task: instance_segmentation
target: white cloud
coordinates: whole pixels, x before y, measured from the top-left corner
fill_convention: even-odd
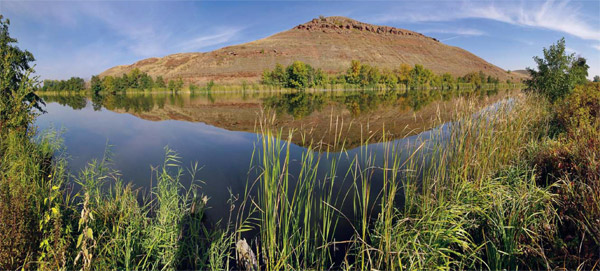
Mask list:
[[[230,41],[242,29],[231,27],[227,28],[221,27],[202,27],[190,25],[175,29],[171,26],[165,25],[164,14],[169,11],[163,8],[177,8],[173,6],[166,6],[159,2],[148,4],[133,4],[129,2],[122,2],[83,1],[79,2],[18,2],[6,7],[12,11],[44,23],[51,24],[55,27],[77,27],[84,23],[94,21],[100,22],[95,26],[101,26],[109,30],[106,34],[117,36],[117,39],[112,39],[111,47],[125,50],[131,55],[141,57],[149,57],[160,56],[170,53],[177,52],[182,49],[189,51],[216,45]],[[207,32],[212,34],[205,34],[191,40],[187,39],[194,27],[201,33]],[[198,31],[191,35],[197,35]]]
[[[430,29],[420,30],[416,32],[427,33],[433,33],[452,34],[456,34],[462,36],[481,36],[486,34],[485,32],[477,29],[462,28],[450,29],[444,28],[441,28],[437,29]]]
[[[66,77],[77,76],[89,78],[89,74],[97,74],[112,66],[131,63],[142,58],[163,56],[184,51],[192,51],[232,41],[242,29],[229,26],[216,26],[196,24],[176,25],[165,17],[170,12],[178,11],[184,8],[185,2],[173,6],[162,3],[105,2],[99,1],[72,1],[54,2],[32,1],[0,1],[0,12],[10,14],[13,22],[34,21],[44,30],[36,34],[38,42],[33,46],[28,47],[36,56],[36,72],[43,78],[62,79]],[[51,37],[41,38],[40,36],[53,31],[69,31],[82,34],[60,41],[57,47],[49,46]]]
[[[600,44],[596,44],[591,46],[593,47],[593,48],[600,51]]]
[[[395,12],[391,14],[384,14],[372,19],[375,23],[392,22],[438,22],[472,18],[488,19],[521,26],[541,28],[566,33],[586,40],[600,40],[600,28],[595,21],[594,25],[583,19],[588,17],[584,15],[578,6],[573,5],[568,1],[553,1],[555,0],[521,2],[509,1],[465,1],[460,2],[447,2],[443,4],[438,2],[436,6],[422,6],[407,9],[403,7],[403,12]],[[597,16],[591,19],[597,21]]]
[[[498,8],[494,6],[482,7],[477,7],[469,10],[473,17],[495,20],[512,24],[519,25],[542,28],[567,33],[583,39],[594,40],[600,40],[600,29],[592,26],[581,19],[584,17],[578,8],[569,5],[569,1],[563,1],[557,2],[550,0],[543,2],[542,6],[525,6]]]
[[[226,28],[224,29],[219,29],[213,34],[199,36],[190,40],[185,41],[179,44],[179,48],[180,48],[184,51],[192,51],[197,50],[211,46],[225,43],[230,41],[243,29],[241,28]]]

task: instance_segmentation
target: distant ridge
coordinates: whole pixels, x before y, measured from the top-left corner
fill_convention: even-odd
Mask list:
[[[165,79],[181,78],[185,81],[200,84],[213,80],[220,83],[258,82],[264,69],[271,69],[278,63],[287,65],[296,60],[304,61],[316,68],[320,68],[329,73],[345,72],[353,59],[382,68],[395,69],[403,63],[411,65],[421,64],[439,74],[447,72],[455,76],[462,76],[469,72],[482,72],[503,79],[519,80],[524,75],[507,72],[467,51],[457,47],[446,45],[435,39],[413,31],[393,27],[368,24],[344,17],[335,16],[315,19],[286,31],[252,42],[227,47],[204,53],[179,53],[160,58],[148,58],[129,65],[116,66],[103,72],[101,76],[120,75],[136,68],[153,76],[162,75]]]

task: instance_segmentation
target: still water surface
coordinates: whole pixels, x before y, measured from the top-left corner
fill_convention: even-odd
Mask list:
[[[161,165],[164,160],[165,145],[179,153],[183,167],[188,167],[197,162],[202,168],[195,178],[202,180],[202,192],[210,198],[207,215],[212,222],[222,218],[228,213],[229,190],[234,194],[242,194],[248,181],[253,181],[257,175],[251,164],[253,152],[260,147],[258,121],[267,118],[273,127],[282,131],[284,138],[290,129],[295,130],[290,150],[291,161],[299,161],[310,140],[322,142],[323,148],[335,153],[342,151],[341,145],[334,135],[336,130],[345,138],[344,155],[351,157],[360,151],[361,143],[370,138],[369,142],[379,142],[383,129],[407,154],[422,140],[429,137],[432,128],[448,129],[439,125],[450,120],[458,104],[467,98],[461,97],[411,97],[401,94],[364,91],[341,92],[206,93],[200,94],[145,93],[89,97],[74,95],[44,95],[47,113],[38,117],[36,125],[42,130],[51,128],[62,129],[71,172],[77,172],[93,159],[100,159],[109,148],[115,169],[120,171],[122,180],[147,190],[152,184],[151,167]],[[472,95],[467,99],[474,99],[483,107],[507,96],[508,92],[500,92]],[[373,143],[372,149],[376,151],[382,147]],[[189,185],[190,180],[183,179],[184,185]],[[293,168],[289,171],[293,174],[299,169]],[[345,170],[341,164],[340,170]]]

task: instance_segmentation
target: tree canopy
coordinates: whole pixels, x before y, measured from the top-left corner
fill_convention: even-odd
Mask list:
[[[566,54],[565,40],[562,38],[548,48],[543,48],[543,57],[533,57],[537,65],[537,71],[531,68],[527,68],[531,78],[526,80],[527,90],[540,93],[547,97],[551,101],[555,101],[561,99],[571,92],[576,85],[587,82],[588,68],[589,68],[584,57],[575,57],[575,54]]]
[[[403,85],[409,89],[433,88],[442,89],[457,89],[460,84],[470,84],[467,88],[471,87],[480,88],[485,84],[500,84],[500,79],[487,75],[482,72],[471,72],[462,77],[455,78],[451,74],[447,73],[440,75],[436,75],[432,70],[428,69],[421,65],[417,64],[413,67],[406,64],[401,64],[398,69],[381,69],[377,67],[362,63],[357,60],[352,60],[348,68],[345,73],[334,75],[328,75],[320,69],[316,69],[309,65],[300,61],[296,61],[287,67],[277,64],[272,71],[265,70],[262,75],[261,84],[299,89],[311,88],[320,86],[322,87],[332,84],[347,84],[360,87],[375,87],[379,84],[391,90],[397,89],[398,85]]]
[[[64,91],[76,91],[74,92],[85,90],[85,79],[78,77],[72,77],[67,80],[43,80],[43,87],[39,90],[44,91],[57,91],[55,92]]]
[[[29,77],[34,70],[30,63],[35,60],[32,54],[26,50],[22,50],[14,44],[18,41],[9,35],[8,27],[10,23],[8,19],[4,20],[2,15],[0,15],[0,130],[27,126],[32,120],[34,115],[33,108],[36,108],[43,112],[41,105],[44,102],[34,93],[34,89],[37,82],[36,78]]]
[[[311,66],[301,61],[296,61],[284,68],[281,64],[276,64],[275,68],[271,71],[267,70],[263,72],[261,82],[266,85],[269,85],[299,89],[304,89],[317,86],[325,85],[327,80],[325,73],[320,69],[315,69]]]

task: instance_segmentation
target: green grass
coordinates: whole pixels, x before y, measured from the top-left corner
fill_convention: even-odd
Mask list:
[[[332,269],[388,270],[405,269],[549,269],[563,266],[592,269],[598,267],[593,254],[599,240],[597,233],[599,205],[593,168],[561,171],[550,182],[539,179],[556,165],[544,154],[555,153],[556,144],[589,144],[594,136],[569,127],[563,139],[556,139],[551,106],[536,96],[518,95],[511,101],[498,104],[494,110],[480,111],[478,105],[467,100],[458,105],[450,134],[443,129],[433,130],[431,137],[417,140],[412,148],[396,145],[381,127],[382,140],[374,143],[371,138],[362,138],[362,148],[346,150],[344,133],[350,124],[341,124],[332,116],[329,132],[335,136],[334,147],[302,134],[305,148],[298,158],[292,155],[291,137],[294,131],[273,130],[267,113],[257,127],[259,142],[253,155],[251,169],[259,171],[258,179],[248,181],[245,195],[231,198],[232,214],[218,226],[207,225],[203,218],[210,201],[202,192],[202,182],[196,181],[187,189],[181,185],[180,179],[187,174],[194,180],[199,166],[183,169],[176,153],[166,148],[164,164],[153,170],[153,187],[149,194],[121,182],[118,172],[111,169],[110,153],[100,160],[93,161],[74,178],[82,189],[76,194],[71,193],[65,159],[55,155],[60,148],[60,137],[54,132],[35,140],[17,133],[5,133],[1,144],[2,162],[0,214],[5,222],[0,228],[2,235],[15,237],[0,242],[0,266],[6,269],[156,269],[233,269],[237,241],[255,231],[257,238],[246,238],[256,258],[256,267],[261,270]],[[597,158],[580,146],[567,161],[594,166]],[[597,119],[587,120],[571,125],[596,128]],[[341,229],[350,230],[350,237],[341,241],[335,237]],[[564,232],[574,229],[578,239],[568,239]],[[569,251],[568,258],[561,258],[561,249]]]

